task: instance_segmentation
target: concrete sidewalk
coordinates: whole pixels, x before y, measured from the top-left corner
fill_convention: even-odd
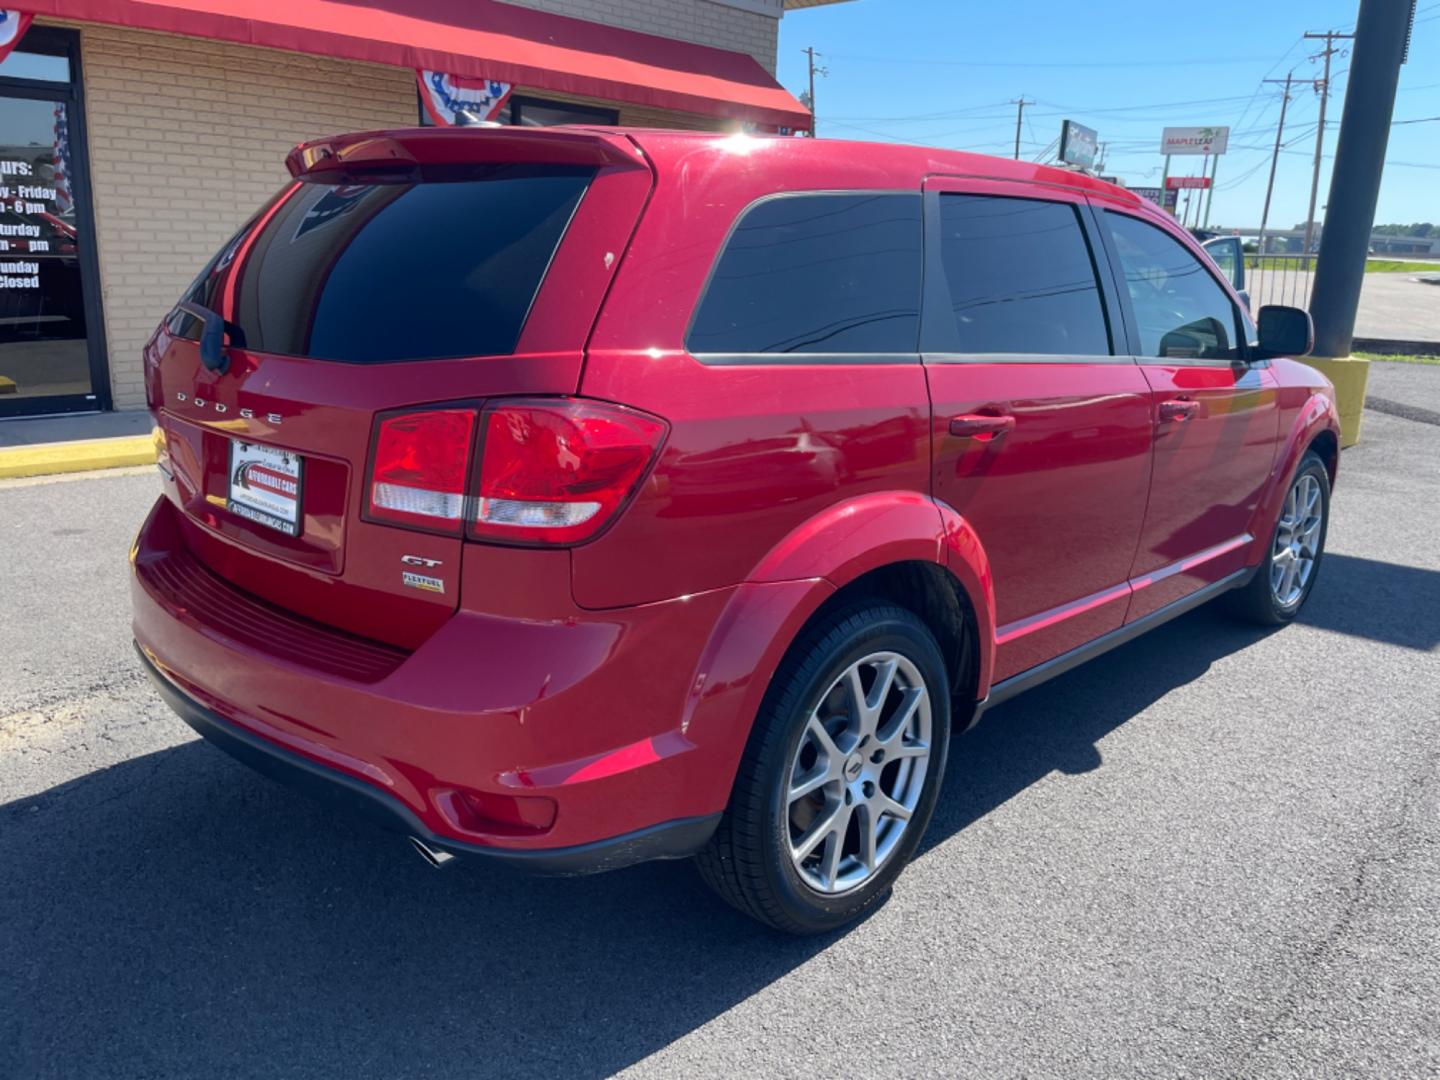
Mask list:
[[[143,409],[115,412],[14,419],[0,422],[0,479],[22,477],[150,464],[155,460],[151,417]]]

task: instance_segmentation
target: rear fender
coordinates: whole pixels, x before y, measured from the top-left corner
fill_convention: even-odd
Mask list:
[[[988,560],[976,534],[957,512],[912,491],[873,493],[835,505],[798,526],[767,554],[730,599],[699,661],[685,708],[682,731],[695,745],[715,748],[712,775],[717,787],[706,795],[707,802],[723,806],[755,717],[783,657],[809,619],[836,592],[871,570],[901,562],[926,562],[947,568],[967,595],[975,616],[979,642],[980,666],[977,699],[989,692],[994,644],[993,591]]]
[[[977,688],[981,699],[988,690],[991,676],[994,639],[994,595],[988,559],[979,538],[969,523],[954,508],[912,491],[889,491],[869,494],[837,504],[801,524],[770,551],[753,572],[749,580],[770,582],[800,579],[823,579],[839,590],[866,573],[891,564],[913,561],[933,563],[947,568],[962,588],[975,614],[980,657]]]

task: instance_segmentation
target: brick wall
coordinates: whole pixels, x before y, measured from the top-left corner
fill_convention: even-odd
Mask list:
[[[288,179],[283,157],[299,141],[339,131],[414,124],[416,117],[415,81],[411,71],[180,37],[88,25],[82,28],[81,54],[84,71],[91,169],[112,388],[117,409],[144,405],[139,350],[187,284],[239,225]]]
[[[768,72],[775,74],[779,20],[771,15],[709,0],[504,0],[518,6],[586,19],[601,23],[734,51],[745,52],[755,57]]]

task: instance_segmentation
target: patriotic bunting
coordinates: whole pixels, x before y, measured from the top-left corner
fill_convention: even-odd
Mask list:
[[[0,62],[4,61],[18,44],[33,20],[33,15],[9,9],[0,9]]]
[[[456,126],[459,114],[463,111],[476,120],[489,121],[497,119],[512,90],[511,84],[490,80],[455,76],[445,73],[418,69],[416,75],[426,113],[437,126]]]

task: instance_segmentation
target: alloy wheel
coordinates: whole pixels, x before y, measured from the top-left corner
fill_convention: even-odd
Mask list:
[[[822,695],[811,713],[788,770],[785,798],[790,858],[807,886],[826,895],[845,892],[867,883],[897,848],[919,803],[930,763],[932,718],[929,691],[915,663],[895,652],[877,652],[850,664]]]
[[[1319,481],[1313,475],[1306,473],[1299,476],[1287,494],[1273,544],[1270,568],[1270,587],[1276,601],[1283,607],[1293,607],[1303,596],[1318,557],[1324,507]]]

